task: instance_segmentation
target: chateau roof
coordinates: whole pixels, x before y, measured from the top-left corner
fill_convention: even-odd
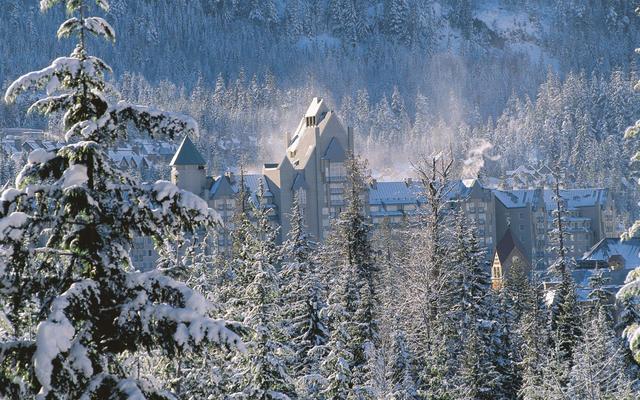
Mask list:
[[[177,151],[172,159],[170,163],[171,166],[178,165],[207,165],[204,159],[191,140],[187,134],[184,138]]]
[[[297,172],[292,185],[291,190],[296,191],[301,188],[306,190],[308,187],[303,173],[299,172]]]
[[[369,188],[369,204],[372,205],[395,204],[417,204],[417,199],[416,192],[404,182],[377,182]]]
[[[323,99],[318,97],[314,97],[305,114],[305,117],[310,117],[317,116],[317,115],[321,108],[322,102],[323,104]]]
[[[640,266],[640,238],[634,238],[623,241],[619,238],[604,238],[596,244],[583,256],[582,260],[597,261],[607,262],[612,256],[621,256],[624,260],[624,265],[625,269],[631,269]]]
[[[343,148],[335,137],[333,137],[330,142],[323,156],[323,158],[331,161],[338,162],[346,160],[346,153]]]
[[[516,248],[521,254],[523,256],[526,254],[522,247],[522,246],[512,233],[511,229],[509,226],[502,238],[498,243],[496,247],[496,253],[501,263],[504,263],[505,261],[513,251]]]

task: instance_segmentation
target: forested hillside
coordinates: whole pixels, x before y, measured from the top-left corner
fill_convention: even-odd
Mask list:
[[[630,2],[620,0],[584,2],[571,0],[534,2],[519,0],[274,0],[257,2],[230,0],[119,0],[114,2],[106,18],[112,24],[126,27],[116,45],[90,42],[97,53],[113,60],[117,79],[126,73],[140,74],[155,86],[165,80],[189,91],[199,83],[213,89],[220,73],[228,82],[244,75],[249,82],[254,73],[262,80],[269,72],[284,91],[305,88],[340,101],[344,95],[354,96],[358,90],[366,89],[372,102],[378,102],[385,94],[390,97],[395,85],[405,99],[410,115],[415,112],[415,97],[419,92],[428,99],[435,115],[457,113],[456,117],[467,119],[470,111],[477,110],[482,118],[499,115],[510,95],[534,95],[549,69],[563,76],[570,71],[607,74],[614,68],[629,69],[633,49],[640,36]],[[0,43],[0,83],[5,84],[24,67],[38,68],[55,54],[69,50],[69,44],[54,40],[55,18],[41,15],[36,3],[26,6],[23,0],[5,0],[0,5],[0,36],[22,38]],[[17,114],[3,109],[0,116],[3,125],[15,125],[21,122]],[[273,104],[275,99],[267,97],[265,101],[279,108],[287,104]],[[294,97],[292,103],[307,103]]]
[[[574,213],[555,178],[551,209],[535,223],[550,223],[553,261],[547,270],[534,270],[510,233],[504,235],[490,264],[474,221],[485,220],[487,212],[451,198],[452,181],[471,175],[498,175],[520,163],[547,162],[570,185],[610,186],[622,207],[632,209],[630,159],[640,160],[638,149],[640,101],[632,92],[640,83],[630,54],[640,38],[627,1],[526,1],[204,0],[43,0],[25,6],[26,0],[2,1],[0,76],[5,87],[0,126],[42,126],[61,133],[59,146],[32,149],[0,193],[0,399],[42,399],[445,400],[638,400],[640,396],[640,267],[631,271],[617,293],[598,263],[586,282],[573,280],[579,264],[569,255]],[[283,131],[292,127],[310,96],[325,95],[345,121],[355,127],[358,155],[343,154],[334,176],[327,172],[328,193],[342,206],[334,219],[326,214],[327,236],[312,237],[306,230],[307,192],[293,185],[288,230],[282,239],[268,198],[275,195],[260,178],[250,194],[241,168],[238,187],[224,203],[209,203],[183,187],[190,171],[209,183],[201,159],[176,162],[172,180],[150,183],[114,164],[109,152],[138,135],[168,142],[189,134],[200,149],[185,139],[180,148],[193,156],[201,149],[215,173],[237,163],[243,156],[262,161],[282,154]],[[365,158],[370,158],[375,174],[412,174],[419,180],[421,208],[376,225],[366,213],[363,193],[373,185]],[[150,239],[158,258],[154,269],[140,272],[132,257],[138,238]],[[228,252],[218,248],[222,216],[210,206],[233,215]],[[623,272],[624,256],[607,257],[607,272]],[[462,168],[469,153],[480,159],[476,168]],[[625,233],[630,239],[640,236],[640,220]],[[311,116],[307,132],[317,132],[316,116]],[[207,199],[210,186],[195,181]],[[305,189],[303,168],[295,180]],[[332,115],[318,107],[317,115]]]
[[[229,0],[117,1],[113,3],[105,18],[114,25],[125,27],[116,44],[90,40],[89,45],[96,53],[113,60],[114,75],[108,77],[124,99],[143,104],[154,104],[191,115],[198,120],[202,134],[196,140],[215,174],[236,166],[244,155],[258,154],[256,162],[278,161],[282,155],[284,131],[293,129],[309,99],[317,95],[327,98],[345,122],[355,128],[358,151],[366,152],[376,176],[401,179],[412,172],[408,161],[447,148],[453,148],[456,158],[464,159],[468,151],[483,142],[493,146],[492,157],[500,159],[482,172],[496,176],[521,164],[543,162],[573,167],[576,185],[607,186],[621,193],[627,184],[626,157],[610,158],[611,154],[631,155],[619,133],[640,114],[640,103],[631,91],[637,72],[633,49],[640,41],[640,29],[629,1],[583,1],[453,0],[274,0],[255,2]],[[39,12],[36,2],[26,6],[19,0],[7,0],[0,3],[0,36],[21,38],[0,42],[0,85],[4,87],[25,68],[41,68],[53,55],[70,50],[69,43],[55,40],[56,21],[64,11],[59,9],[46,16]],[[26,101],[16,105],[0,105],[0,127],[44,127],[46,122],[38,117],[20,112]],[[584,154],[587,162],[576,165]],[[392,145],[399,151],[386,151]]]

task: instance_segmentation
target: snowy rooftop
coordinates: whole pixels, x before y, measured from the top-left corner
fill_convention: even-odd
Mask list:
[[[567,203],[568,209],[574,209],[580,207],[587,207],[605,203],[607,201],[608,189],[592,188],[586,189],[570,189],[560,190],[560,195]],[[555,209],[555,205],[554,194],[552,190],[544,190],[544,200],[547,209]]]
[[[601,261],[608,261],[611,256],[619,255],[623,257],[625,264],[623,269],[631,269],[640,266],[640,238],[636,238],[623,241],[619,238],[607,238],[602,240],[595,245],[583,256],[582,260]]]
[[[305,114],[305,117],[310,117],[317,116],[317,115],[321,108],[323,101],[323,99],[318,97],[313,97],[312,101]]]
[[[416,204],[418,198],[416,195],[416,191],[404,182],[376,182],[369,190],[369,204],[372,205],[395,204]]]

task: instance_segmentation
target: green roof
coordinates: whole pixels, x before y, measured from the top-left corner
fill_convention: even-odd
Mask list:
[[[170,163],[171,166],[178,165],[207,165],[204,159],[193,143],[187,135],[183,140],[176,153],[172,159]]]

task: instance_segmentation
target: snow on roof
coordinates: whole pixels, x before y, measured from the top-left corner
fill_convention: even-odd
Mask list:
[[[496,198],[507,208],[521,208],[533,204],[534,200],[534,190],[530,189],[518,189],[516,190],[510,190],[506,191],[498,190],[494,190],[493,192]]]
[[[318,97],[314,97],[305,114],[305,117],[310,117],[317,116],[323,102],[323,99]]]
[[[603,204],[607,201],[607,189],[588,188],[584,189],[568,189],[560,190],[560,196],[566,201],[568,209],[575,209],[581,207],[588,207]],[[535,189],[515,189],[513,190],[493,190],[494,195],[506,208],[519,208],[534,205],[536,201],[540,200]],[[545,189],[540,191],[542,194],[546,210],[552,210],[556,208],[553,190]]]
[[[181,144],[170,163],[171,166],[176,165],[207,165],[204,159],[191,140],[187,134],[183,140]]]
[[[619,238],[605,238],[596,244],[583,256],[582,260],[601,261],[608,261],[611,256],[619,255],[623,257],[625,262],[624,269],[633,269],[640,266],[640,238],[634,238],[623,241]]]
[[[575,209],[579,207],[587,207],[605,203],[607,199],[608,191],[607,189],[593,188],[587,188],[583,189],[568,189],[560,190],[560,196],[567,204],[567,209]],[[547,209],[555,209],[556,207],[554,196],[554,192],[551,190],[544,190],[544,201]]]
[[[418,200],[417,192],[414,190],[404,182],[378,182],[369,188],[369,204],[372,205],[395,204],[416,204]]]

